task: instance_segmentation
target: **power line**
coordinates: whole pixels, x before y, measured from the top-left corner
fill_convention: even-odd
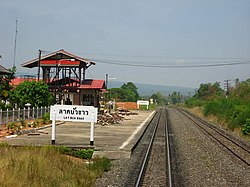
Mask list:
[[[187,59],[199,59],[199,61],[188,62],[190,63],[188,64],[184,64],[176,65],[175,66],[176,62],[158,61],[150,61],[151,64],[137,64],[140,63],[144,63],[147,61],[120,60],[120,59],[114,60],[116,59],[104,59],[88,58],[89,60],[94,61],[100,63],[115,65],[124,66],[138,67],[149,68],[200,68],[213,67],[230,66],[237,65],[250,64],[250,57],[246,58],[228,57],[181,57],[157,56],[127,55],[105,54],[88,53],[76,52],[71,52],[74,53],[84,55],[88,54],[97,55],[107,56],[120,57],[138,57],[159,59],[161,58],[181,60],[185,61]],[[201,59],[212,60],[218,60],[216,61],[200,61]],[[51,51],[42,50],[43,53],[50,53]],[[155,64],[158,63],[164,63],[163,65],[161,64]],[[165,64],[168,63],[168,65]],[[192,63],[194,64],[189,64]]]
[[[250,64],[250,61],[226,62],[219,62],[216,64],[199,64],[193,65],[195,64],[185,65],[160,65],[146,64],[148,65],[142,64],[131,64],[132,62],[131,60],[131,63],[122,63],[124,62],[118,63],[121,62],[117,60],[117,62],[107,61],[105,61],[97,59],[90,59],[100,63],[109,64],[113,65],[126,66],[136,67],[153,68],[192,68],[213,67],[228,66],[239,65],[246,64]]]
[[[181,59],[174,61],[142,61],[128,60],[112,59],[105,59],[89,58],[93,61],[104,62],[108,62],[114,63],[112,62],[118,63],[116,62],[123,63],[127,64],[126,63],[130,64],[137,63],[147,63],[149,62],[154,64],[159,63],[170,64],[174,64],[178,63],[179,60],[181,64],[183,62],[191,64],[190,65],[197,65],[198,62],[198,65],[202,63],[203,64],[220,63],[225,63],[246,62],[250,61],[250,59],[248,60],[231,60],[215,61],[187,61],[183,59]],[[194,64],[192,64],[189,63],[193,63]],[[161,66],[160,64],[159,66]]]
[[[250,57],[207,57],[189,56],[168,56],[152,55],[153,56],[145,55],[136,55],[124,54],[126,55],[120,54],[113,54],[95,53],[90,53],[76,52],[72,52],[75,53],[83,55],[104,56],[121,57],[135,58],[139,57],[137,58],[156,58],[163,59],[161,58],[170,59],[207,59],[213,59],[213,60],[217,59],[221,59],[230,60],[228,59],[235,60],[250,60]]]

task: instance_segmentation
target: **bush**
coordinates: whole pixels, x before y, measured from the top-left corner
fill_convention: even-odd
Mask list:
[[[42,117],[43,124],[47,124],[50,123],[50,113],[45,113]]]
[[[13,129],[15,128],[15,124],[16,123],[12,122],[7,124],[7,128],[8,130]]]
[[[91,159],[92,155],[94,151],[93,149],[85,149],[87,150],[83,149],[81,150],[73,150],[71,156],[73,156],[84,159]]]
[[[56,148],[60,153],[65,154],[76,157],[83,159],[91,159],[92,156],[94,151],[93,149],[82,149],[78,150],[66,147],[61,146],[61,147]]]
[[[23,127],[26,127],[26,123],[24,119],[21,119],[20,122]]]
[[[34,128],[37,128],[39,125],[39,123],[37,119],[35,119],[32,124]]]
[[[204,105],[204,101],[201,100],[194,97],[191,98],[185,101],[185,104],[188,108],[197,107],[197,106],[200,107]]]
[[[242,133],[245,135],[250,135],[250,118],[246,119],[246,121],[242,128]]]
[[[234,102],[226,99],[220,99],[216,100],[207,102],[204,106],[204,110],[203,112],[205,116],[212,115],[216,116],[221,120],[229,121],[232,115],[233,111]]]
[[[102,158],[97,158],[93,159],[93,165],[92,163],[89,167],[91,168],[89,169],[95,171],[98,176],[99,176],[104,172],[106,172],[110,170],[111,166],[111,161],[108,159],[104,157]]]
[[[249,117],[250,119],[250,110],[249,106],[245,105],[235,105],[233,109],[233,112],[229,123],[229,127],[233,129],[236,127],[242,127],[243,123],[244,125],[246,121]]]

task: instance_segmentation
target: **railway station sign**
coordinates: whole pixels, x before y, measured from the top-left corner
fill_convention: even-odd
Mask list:
[[[79,122],[89,122],[91,123],[90,130],[90,144],[91,146],[94,145],[94,123],[98,121],[97,120],[98,109],[92,106],[88,106],[68,105],[53,105],[55,106],[51,106],[50,113],[50,120],[52,120],[52,124],[51,141],[52,145],[56,144],[55,143],[56,137],[56,120],[64,121]]]
[[[139,109],[139,106],[142,105],[146,105],[148,110],[149,105],[149,101],[142,100],[138,100],[137,103],[137,109]]]
[[[50,113],[50,119],[53,120],[53,112],[55,115],[55,120],[65,121],[80,122],[97,122],[97,108],[96,108],[92,106],[87,106],[69,105],[53,105],[55,106],[51,106]]]

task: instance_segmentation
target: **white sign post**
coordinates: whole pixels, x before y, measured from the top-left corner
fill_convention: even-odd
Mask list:
[[[55,143],[56,135],[56,125],[55,121],[58,120],[62,121],[81,122],[91,122],[90,137],[90,145],[94,145],[94,123],[97,122],[97,108],[96,108],[92,106],[88,106],[68,105],[53,105],[55,106],[51,106],[50,113],[50,120],[52,120],[52,133],[51,137],[52,145],[56,144]]]
[[[54,110],[52,112],[52,127],[51,140],[51,144],[54,145],[55,143],[56,128],[56,121],[55,123],[56,119],[56,114]]]
[[[94,118],[95,114],[93,111],[91,114],[92,119],[93,119],[91,123],[90,136],[90,145],[93,146],[94,144]]]
[[[149,108],[149,101],[142,100],[138,100],[137,103],[137,109],[139,109],[139,106],[142,105],[146,105],[147,107],[147,111]]]

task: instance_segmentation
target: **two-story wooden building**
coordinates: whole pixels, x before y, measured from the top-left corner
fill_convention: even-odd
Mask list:
[[[23,67],[30,68],[38,68],[38,79],[44,81],[48,86],[51,92],[54,94],[57,104],[82,105],[87,105],[92,106],[99,107],[100,96],[105,89],[105,80],[101,80],[85,79],[86,71],[90,66],[95,65],[95,63],[87,59],[82,58],[72,54],[64,50],[60,50],[55,52],[42,56],[40,54],[38,58],[29,61],[22,64]]]

